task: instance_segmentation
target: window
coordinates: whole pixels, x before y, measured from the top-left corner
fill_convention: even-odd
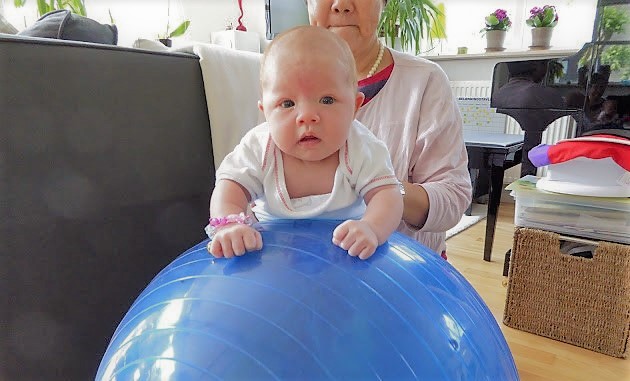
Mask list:
[[[445,7],[447,40],[427,54],[456,54],[458,46],[467,46],[469,53],[480,53],[485,51],[485,39],[480,32],[484,25],[484,17],[499,8],[506,9],[513,25],[507,36],[505,45],[508,50],[527,50],[531,42],[531,28],[526,25],[525,21],[529,16],[529,10],[535,6],[541,7],[547,4],[555,4],[559,17],[558,25],[554,29],[552,40],[552,48],[559,49],[569,49],[580,48],[583,44],[592,40],[593,25],[597,0],[483,0],[474,2],[469,0],[435,0],[443,3]]]
[[[458,46],[467,46],[469,53],[483,53],[485,46],[485,38],[479,33],[484,25],[484,17],[498,8],[506,9],[513,24],[507,36],[505,47],[510,50],[527,50],[531,42],[531,29],[524,24],[532,7],[553,4],[557,7],[560,19],[552,38],[552,49],[575,49],[592,40],[593,25],[597,0],[433,0],[434,4],[443,3],[445,8],[447,39],[434,49],[423,54],[455,54]],[[114,18],[119,30],[119,45],[129,45],[138,37],[155,38],[166,29],[167,0],[152,0],[149,7],[146,0],[112,0],[108,1],[86,0],[88,16],[102,23],[109,23],[109,10]],[[231,0],[214,0],[203,2],[192,0],[171,1],[171,25],[176,25],[184,19],[191,19],[191,27],[185,39],[196,41],[209,41],[210,32],[224,29],[227,24],[236,20],[237,12],[236,2]],[[15,9],[12,0],[0,0],[5,17],[19,30],[36,21],[35,0],[29,0],[24,8]],[[257,32],[264,40],[265,35],[264,0],[248,0],[245,19],[249,31]]]

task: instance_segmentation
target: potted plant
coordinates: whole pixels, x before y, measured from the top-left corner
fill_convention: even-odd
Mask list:
[[[82,0],[49,0],[48,2],[43,0],[37,0],[37,10],[40,17],[49,12],[60,9],[69,9],[73,13],[86,17],[87,17],[87,14],[84,1]],[[18,8],[24,6],[27,0],[14,0],[14,6]]]
[[[175,30],[170,31],[170,24],[168,20],[167,22],[166,33],[159,35],[159,41],[163,44],[168,47],[172,47],[172,38],[180,36],[184,34],[187,30],[190,24],[190,20],[185,20],[174,29]]]
[[[172,47],[172,38],[180,36],[186,33],[187,30],[190,25],[190,21],[186,20],[184,21],[171,31],[170,26],[170,0],[167,3],[167,22],[166,29],[165,33],[158,36],[158,40],[163,44],[168,47]]]
[[[499,51],[504,50],[504,44],[506,35],[512,24],[506,10],[502,9],[497,9],[485,17],[485,26],[481,31],[482,35],[486,36],[487,45],[486,50],[489,51]]]
[[[87,17],[87,12],[84,0],[50,0],[47,2],[44,0],[37,0],[37,11],[39,18],[46,14],[55,10],[66,9],[75,14],[85,17]],[[14,6],[17,8],[23,7],[27,0],[14,0]],[[110,10],[108,10],[110,24],[114,25],[115,22]]]
[[[528,26],[532,27],[532,44],[529,48],[548,49],[550,46],[550,42],[553,30],[553,28],[558,24],[558,14],[554,5],[546,5],[541,8],[539,7],[533,7],[530,11],[530,15],[526,22]]]
[[[388,0],[383,11],[379,24],[380,35],[385,38],[386,43],[392,47],[397,46],[396,42],[400,41],[400,47],[404,50],[412,50],[416,55],[420,53],[421,41],[426,38],[432,45],[435,35],[444,35],[444,26],[439,17],[443,14],[435,4],[430,0]]]

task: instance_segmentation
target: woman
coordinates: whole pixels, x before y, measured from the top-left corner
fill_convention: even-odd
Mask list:
[[[462,120],[446,75],[440,67],[428,60],[391,50],[383,46],[377,38],[378,21],[387,0],[307,0],[310,23],[333,31],[348,43],[355,58],[360,91],[364,92],[366,99],[357,114],[357,119],[362,122],[388,146],[396,174],[403,184],[405,192],[403,220],[398,230],[410,236],[446,257],[445,231],[457,224],[471,201],[471,187],[467,164],[467,155],[462,135]]]

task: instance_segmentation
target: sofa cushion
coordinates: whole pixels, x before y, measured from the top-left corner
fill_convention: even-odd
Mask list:
[[[101,24],[96,21],[89,18],[72,13],[68,10],[62,9],[49,12],[44,15],[32,25],[18,33],[18,35],[80,41],[113,45],[117,45],[118,37],[117,27],[114,25],[109,25]]]

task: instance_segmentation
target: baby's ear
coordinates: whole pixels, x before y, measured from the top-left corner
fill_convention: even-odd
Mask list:
[[[257,104],[260,111],[263,112],[264,112],[264,110],[263,105],[261,100],[258,100]]]
[[[357,92],[356,98],[355,101],[355,114],[361,106],[362,105],[365,98],[365,97],[364,93],[360,92]]]

